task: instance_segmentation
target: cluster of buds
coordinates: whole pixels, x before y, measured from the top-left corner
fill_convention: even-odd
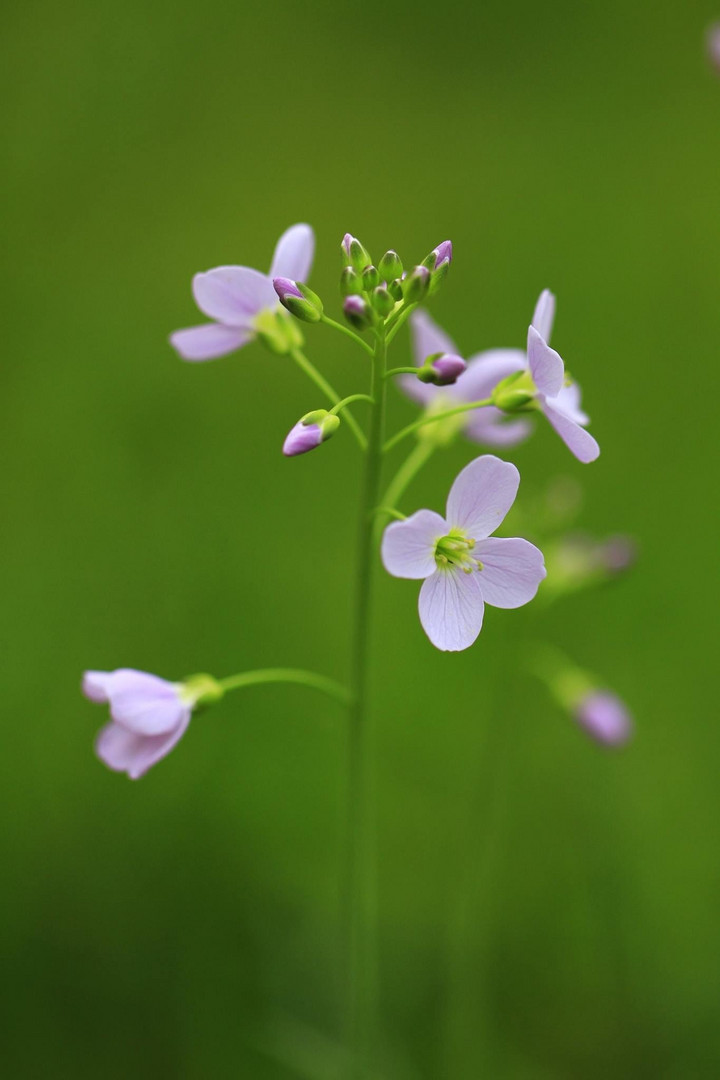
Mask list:
[[[362,331],[386,318],[402,305],[415,305],[437,290],[448,269],[452,256],[452,243],[446,240],[432,251],[422,263],[405,272],[399,254],[390,248],[375,266],[369,252],[357,238],[347,233],[340,244],[344,264],[340,281],[341,294],[345,297],[343,308],[346,319],[357,329]]]

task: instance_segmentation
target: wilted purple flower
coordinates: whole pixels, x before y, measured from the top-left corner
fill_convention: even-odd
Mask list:
[[[595,740],[609,746],[618,746],[623,744],[631,737],[633,725],[631,717],[624,703],[619,697],[608,691],[594,690],[584,694],[577,702],[573,711],[576,720]]]
[[[112,672],[89,671],[84,674],[82,687],[84,695],[93,702],[110,704],[111,721],[100,732],[96,741],[96,751],[101,760],[111,769],[127,773],[131,779],[137,779],[172,750],[187,729],[197,697],[182,683],[173,683],[151,674],[131,669],[119,669]]]
[[[431,642],[442,651],[459,651],[472,645],[481,630],[485,603],[502,608],[516,608],[530,601],[535,595],[545,572],[542,553],[526,540],[518,538],[491,538],[490,534],[499,526],[515,500],[520,478],[515,466],[487,454],[472,461],[457,475],[448,497],[445,518],[430,510],[420,510],[406,520],[392,523],[386,528],[382,543],[382,557],[385,568],[397,578],[424,579],[419,598],[420,621]]]
[[[720,73],[720,22],[716,22],[709,27],[706,34],[706,44],[707,54],[711,63],[717,72]]]
[[[462,404],[487,398],[498,383],[508,376],[523,369],[525,365],[525,353],[518,349],[495,349],[473,355],[469,360],[466,371],[459,376],[452,389],[442,388],[421,382],[415,375],[402,375],[398,381],[407,395],[435,413]],[[530,426],[525,419],[509,420],[501,410],[490,406],[463,414],[456,419],[466,436],[476,442],[495,447],[515,445],[530,433]],[[418,310],[410,318],[414,359],[419,368],[425,365],[428,356],[439,353],[459,355],[455,344],[425,310]]]
[[[203,361],[226,355],[251,341],[257,333],[259,317],[266,312],[275,313],[278,309],[278,298],[273,285],[273,278],[285,278],[303,282],[309,276],[314,254],[314,235],[310,225],[298,224],[285,231],[276,246],[269,275],[243,266],[223,266],[193,276],[193,291],[196,302],[201,311],[215,321],[175,332],[170,337],[170,342],[184,360]]]
[[[563,359],[548,344],[553,326],[555,310],[555,296],[548,290],[544,290],[539,297],[528,332],[527,349],[527,367],[537,392],[537,401],[540,408],[558,434],[578,460],[586,464],[596,459],[600,452],[597,441],[584,428],[590,420],[580,407],[580,389],[576,383],[566,384]]]

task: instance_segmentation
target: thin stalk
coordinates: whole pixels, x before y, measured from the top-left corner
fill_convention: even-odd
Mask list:
[[[350,404],[356,401],[366,401],[373,405],[374,402],[370,395],[362,393],[358,393],[356,394],[350,395],[340,401],[330,409],[330,413],[336,415]]]
[[[387,335],[387,345],[389,345],[398,331],[407,319],[414,309],[418,306],[416,302],[403,308],[397,315],[391,325]]]
[[[354,340],[356,344],[360,345],[363,349],[370,357],[374,357],[374,351],[372,347],[356,333],[348,327],[323,314],[320,321],[324,324],[342,333],[346,336]]]
[[[293,349],[290,354],[300,368],[322,392],[334,406],[342,401],[341,397],[307,358],[300,349]],[[351,413],[346,412],[344,419],[348,426],[352,431],[358,443],[364,451],[367,447],[367,439]]]
[[[219,680],[218,683],[223,690],[229,691],[255,685],[273,683],[290,683],[302,685],[319,691],[346,705],[351,704],[351,694],[349,690],[334,680],[322,675],[301,669],[283,668],[268,668],[245,672]]]
[[[386,442],[383,448],[383,453],[389,451],[403,439],[425,425],[437,422],[461,413],[492,405],[492,399],[489,398],[473,402],[462,404],[441,412],[424,416],[402,429]]]
[[[377,505],[381,478],[386,386],[385,380],[386,352],[385,327],[378,328],[373,361],[371,395],[374,399],[360,507],[352,684],[353,700],[349,710],[347,804],[348,826],[346,876],[347,962],[348,966],[347,1034],[349,1050],[349,1076],[354,1080],[363,1076],[370,1063],[373,1019],[372,988],[374,969],[374,878],[372,794],[370,778],[371,732],[368,711],[368,676],[369,638],[374,547],[374,509]]]

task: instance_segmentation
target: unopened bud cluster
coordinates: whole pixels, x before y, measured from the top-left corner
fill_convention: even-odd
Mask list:
[[[340,280],[340,291],[345,298],[343,309],[347,320],[357,329],[361,331],[387,318],[401,305],[416,305],[436,290],[446,273],[452,257],[452,244],[447,240],[433,250],[420,265],[415,266],[406,272],[398,253],[390,248],[375,265],[369,252],[357,238],[348,233],[342,238],[341,249],[344,265]]]

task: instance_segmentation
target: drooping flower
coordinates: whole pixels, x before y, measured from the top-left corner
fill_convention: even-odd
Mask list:
[[[114,771],[126,772],[131,779],[137,779],[172,750],[187,729],[193,709],[202,696],[218,697],[221,693],[210,676],[198,676],[181,683],[173,683],[154,675],[132,669],[119,669],[112,672],[88,671],[84,674],[82,688],[86,697],[96,703],[109,703],[111,720],[100,732],[96,741],[96,751],[101,760]]]
[[[442,651],[459,651],[472,645],[481,630],[485,603],[502,608],[516,608],[532,600],[546,573],[542,553],[528,541],[518,538],[492,538],[491,534],[499,526],[515,500],[520,478],[516,466],[486,454],[469,463],[455,479],[448,497],[445,517],[429,510],[420,510],[405,520],[391,523],[385,530],[382,543],[382,558],[385,567],[394,577],[424,579],[419,598],[420,621],[431,642]]]
[[[288,229],[280,238],[275,249],[269,275],[245,266],[222,266],[195,275],[193,279],[193,293],[199,309],[214,322],[176,331],[170,337],[170,342],[184,360],[203,361],[223,356],[247,344],[263,329],[263,324],[280,310],[279,300],[273,285],[273,278],[284,278],[304,282],[309,276],[314,254],[314,232],[308,224],[297,224]]]
[[[580,406],[580,390],[577,383],[567,381],[563,359],[549,345],[555,314],[555,296],[548,290],[544,290],[539,297],[528,332],[526,360],[524,374],[511,380],[494,395],[496,402],[502,406],[503,400],[511,404],[514,395],[534,401],[563,441],[577,459],[584,463],[592,462],[599,456],[600,450],[597,441],[586,429],[589,419]]]
[[[513,373],[524,370],[525,354],[520,349],[493,349],[473,355],[468,361],[466,371],[460,375],[452,387],[440,387],[424,383],[412,375],[401,376],[398,381],[407,395],[434,412],[440,412],[458,405],[487,398],[498,383]],[[525,419],[509,420],[501,410],[489,406],[462,414],[453,419],[453,428],[461,429],[470,440],[493,447],[512,446],[526,437],[530,431],[530,426]],[[421,369],[429,356],[439,353],[458,356],[457,346],[425,310],[419,310],[410,317],[414,360]]]
[[[573,711],[574,717],[587,733],[600,743],[610,746],[621,746],[631,737],[633,726],[632,719],[624,702],[616,695],[606,690],[595,690],[586,693],[576,701]]]

